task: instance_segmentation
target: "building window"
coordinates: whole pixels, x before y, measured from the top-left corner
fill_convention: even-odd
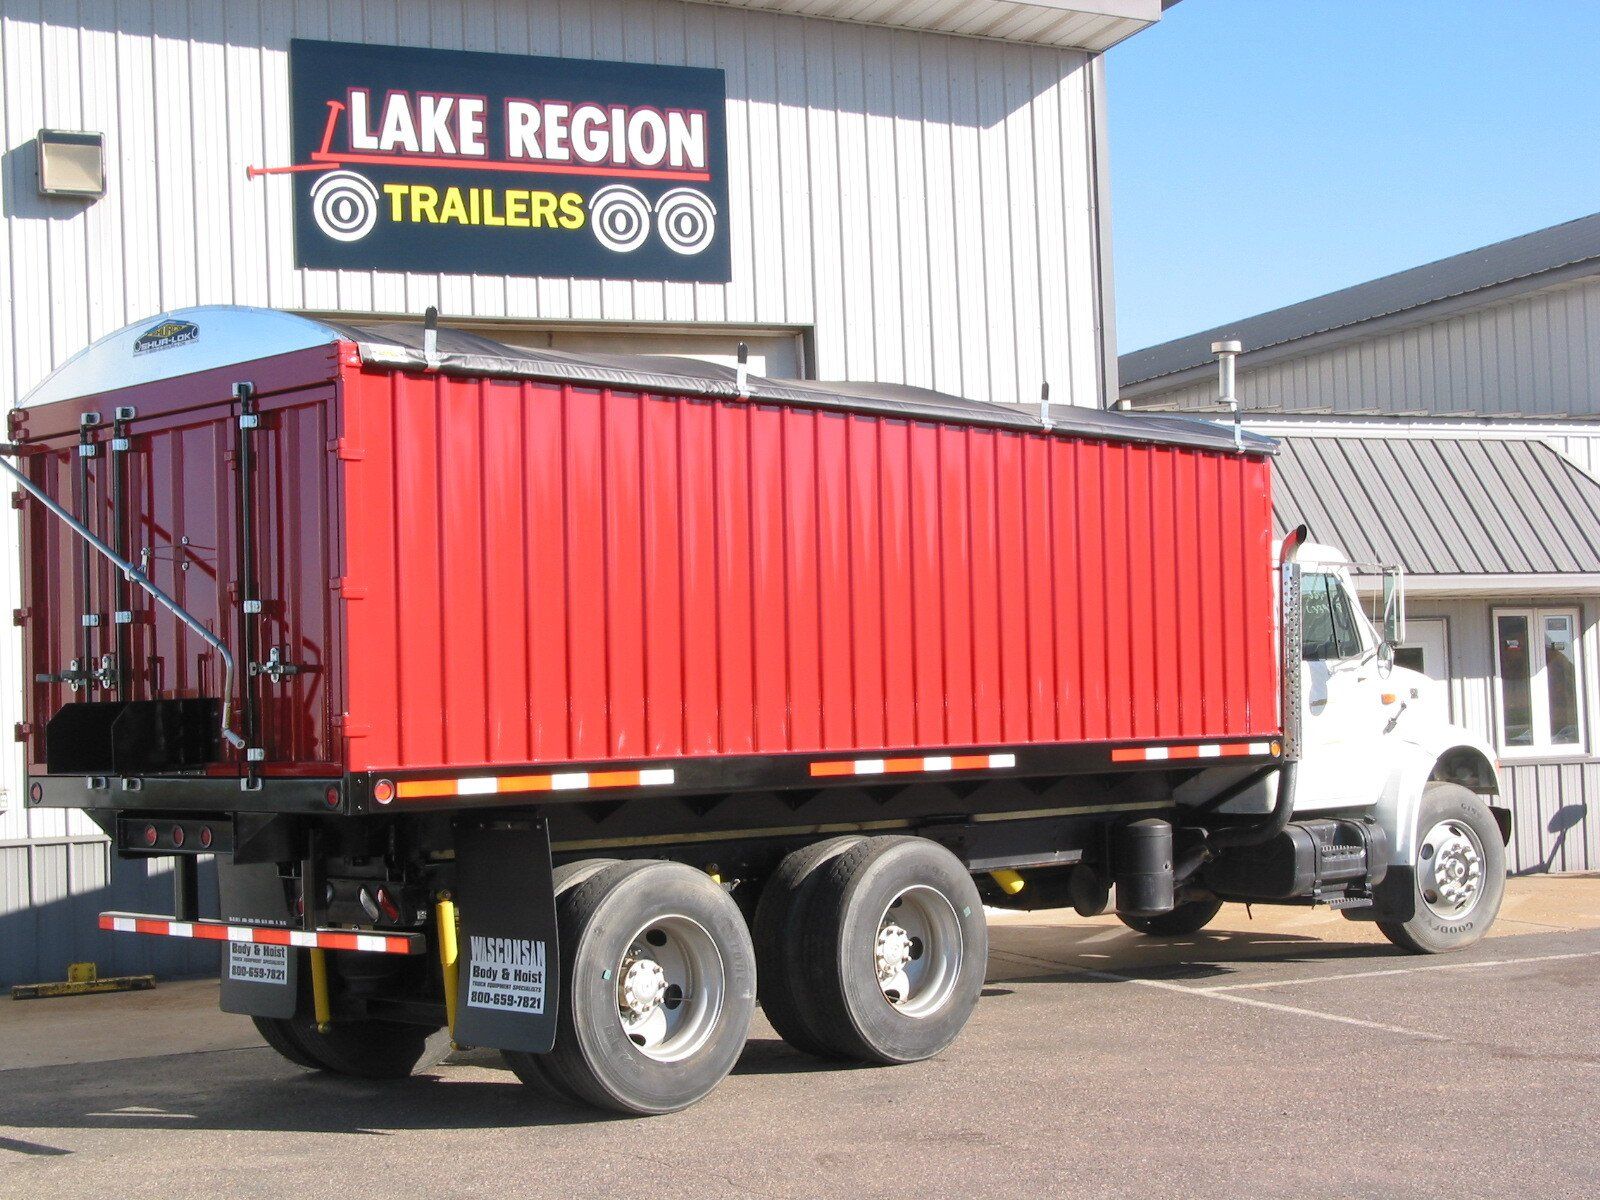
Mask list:
[[[1539,609],[1496,609],[1493,614],[1496,648],[1499,737],[1501,749],[1508,754],[1580,753],[1584,744],[1578,641],[1578,611],[1573,608],[1543,608]]]

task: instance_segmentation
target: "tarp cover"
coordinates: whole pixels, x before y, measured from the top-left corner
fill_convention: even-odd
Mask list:
[[[568,353],[551,349],[512,346],[466,330],[440,329],[431,355],[426,351],[426,332],[420,320],[357,324],[249,307],[206,306],[164,313],[105,336],[70,359],[28,395],[25,406],[98,396],[122,388],[344,340],[355,343],[365,363],[404,370],[435,370],[445,374],[527,379],[714,398],[744,399],[900,417],[1038,431],[1049,430],[1089,438],[1175,445],[1234,453],[1236,432],[1228,425],[1189,416],[1112,412],[1069,405],[986,403],[907,385],[783,380],[748,374],[742,382],[736,369],[688,358]],[[1274,441],[1244,432],[1241,445],[1244,453],[1274,453]]]
[[[375,325],[331,325],[357,344],[365,362],[408,369],[431,368],[451,374],[542,379],[649,391],[801,404],[811,407],[1039,431],[1049,429],[1092,438],[1173,444],[1222,451],[1235,450],[1233,427],[1191,417],[1123,413],[1058,404],[1048,405],[1048,423],[1039,405],[986,403],[908,385],[844,381],[794,381],[748,374],[741,390],[736,369],[689,358],[568,353],[550,349],[514,347],[467,331],[440,329],[432,363],[424,353],[425,332],[421,324],[392,322]],[[1245,453],[1273,453],[1273,440],[1245,432],[1242,438]]]

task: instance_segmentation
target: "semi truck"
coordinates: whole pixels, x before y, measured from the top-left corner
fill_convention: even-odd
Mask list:
[[[757,1003],[784,1040],[821,1059],[902,1065],[941,1053],[969,1020],[985,979],[988,908],[1108,910],[1151,937],[1196,933],[1229,901],[1330,906],[1420,954],[1453,950],[1480,938],[1500,907],[1510,823],[1491,750],[1429,707],[1419,678],[1394,664],[1404,618],[1403,579],[1388,571],[1367,620],[1356,565],[1273,522],[1270,440],[1207,420],[1051,405],[983,404],[912,387],[767,379],[738,366],[521,349],[426,319],[356,326],[277,311],[210,306],[167,313],[109,335],[65,363],[12,412],[1,460],[21,523],[27,805],[83,809],[125,858],[174,862],[171,913],[102,913],[102,930],[217,942],[223,1009],[251,1017],[268,1045],[306,1070],[390,1079],[436,1064],[452,1044],[498,1049],[524,1084],[564,1100],[639,1115],[680,1110],[706,1095],[739,1060]],[[200,888],[202,860],[216,863],[216,895]]]

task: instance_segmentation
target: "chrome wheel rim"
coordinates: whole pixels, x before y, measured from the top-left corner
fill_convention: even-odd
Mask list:
[[[1423,901],[1434,915],[1444,920],[1454,920],[1466,915],[1474,908],[1483,891],[1486,859],[1481,841],[1475,831],[1463,821],[1451,818],[1436,823],[1420,840],[1418,852],[1418,884]]]
[[[883,911],[873,949],[875,972],[885,1000],[901,1013],[914,1018],[927,1017],[943,1007],[955,990],[963,953],[962,926],[949,899],[935,889],[919,885],[901,891]]]
[[[670,1062],[687,1058],[702,1048],[711,1037],[723,1010],[727,988],[726,971],[719,948],[704,927],[685,915],[666,915],[648,922],[631,937],[615,971],[619,1023],[628,1039],[642,1054],[657,1061]]]

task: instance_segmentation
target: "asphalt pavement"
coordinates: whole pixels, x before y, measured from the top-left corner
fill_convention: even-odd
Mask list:
[[[634,1121],[554,1105],[524,1090],[491,1052],[463,1052],[433,1073],[392,1085],[306,1074],[257,1043],[248,1021],[214,1012],[214,983],[165,984],[151,993],[0,1004],[0,1197],[393,1197],[958,1196],[1338,1197],[1595,1195],[1600,1151],[1600,877],[1514,880],[1494,935],[1464,954],[1422,959],[1391,950],[1372,929],[1321,911],[1226,908],[1209,932],[1169,943],[1143,939],[1106,918],[1013,914],[995,918],[987,995],[959,1043],[935,1061],[894,1069],[826,1066],[788,1049],[760,1019],[740,1068],[706,1101],[679,1115]]]

